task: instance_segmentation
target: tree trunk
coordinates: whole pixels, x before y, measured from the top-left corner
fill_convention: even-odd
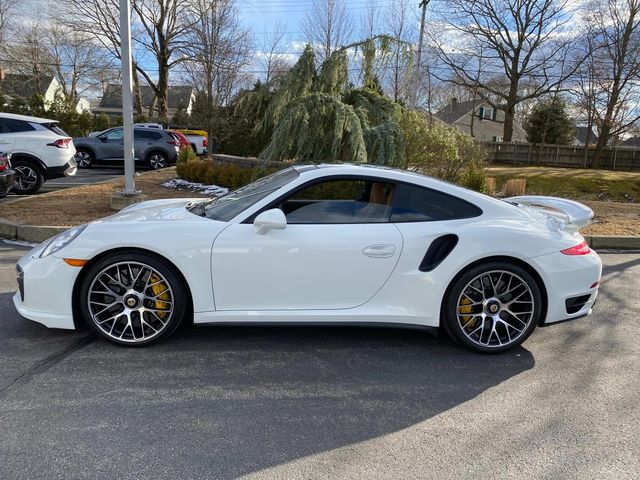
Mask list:
[[[142,116],[143,112],[143,106],[142,97],[139,78],[137,68],[138,68],[136,62],[133,62],[133,69],[132,67],[133,75],[133,86],[134,106],[136,115]]]
[[[160,62],[159,67],[157,89],[157,102],[159,117],[165,120],[168,120],[168,106],[169,70],[167,62]]]

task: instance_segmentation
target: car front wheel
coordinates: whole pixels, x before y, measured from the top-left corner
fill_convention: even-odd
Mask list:
[[[171,335],[186,317],[188,301],[185,294],[188,290],[181,277],[172,266],[162,260],[136,252],[109,255],[91,266],[84,277],[77,300],[83,317],[91,329],[100,336],[117,345],[139,347],[155,343]]]
[[[529,272],[517,265],[506,262],[491,262],[473,267],[463,273],[450,288],[445,303],[444,320],[446,329],[457,342],[474,351],[485,353],[497,353],[506,351],[523,343],[539,323],[543,312],[543,302],[539,285]]]
[[[15,172],[15,181],[13,189],[13,193],[24,195],[30,195],[39,191],[45,181],[44,174],[41,168],[37,167],[31,163],[23,160],[14,160],[12,163],[12,167]]]

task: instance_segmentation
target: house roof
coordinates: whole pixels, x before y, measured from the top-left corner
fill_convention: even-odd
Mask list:
[[[582,126],[578,126],[576,129],[576,138],[580,143],[585,144],[587,143],[590,144],[596,143],[598,138],[594,132],[592,128],[588,135],[587,131],[587,127]],[[587,142],[587,136],[590,137]]]
[[[621,146],[630,147],[640,147],[640,137],[635,136],[637,137],[632,137],[625,140],[620,143]]]
[[[170,86],[168,93],[168,108],[173,109],[180,107],[185,108],[188,106],[194,89],[190,86]],[[122,109],[122,85],[110,84],[107,87],[99,105],[100,108],[113,109]],[[148,86],[140,86],[142,98],[143,108],[149,108],[152,104],[154,96],[153,90]],[[134,104],[137,101],[134,95]]]
[[[438,111],[435,115],[437,118],[448,124],[452,124],[457,120],[477,107],[484,104],[493,106],[489,102],[479,99],[459,102],[461,101],[452,101]]]
[[[50,75],[34,75],[12,74],[6,73],[4,79],[0,80],[0,93],[6,96],[16,97],[26,100],[30,99],[37,94],[44,95],[55,78]]]

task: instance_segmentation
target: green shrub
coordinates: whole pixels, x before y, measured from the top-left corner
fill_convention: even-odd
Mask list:
[[[188,146],[186,146],[181,148],[179,153],[178,156],[177,163],[185,163],[189,161],[196,160],[197,156],[193,149]]]
[[[249,183],[258,177],[271,173],[276,170],[272,169],[266,169],[259,167],[253,168],[230,164],[220,163],[210,160],[196,159],[185,160],[177,163],[176,171],[179,177],[187,181],[225,187],[234,190]]]

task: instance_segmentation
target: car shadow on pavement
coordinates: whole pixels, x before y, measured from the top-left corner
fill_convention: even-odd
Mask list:
[[[30,468],[48,478],[69,473],[75,464],[90,478],[233,478],[304,457],[375,438],[406,428],[461,404],[534,366],[534,357],[523,347],[501,355],[477,355],[459,348],[445,338],[436,339],[421,331],[394,328],[312,327],[185,327],[169,340],[157,346],[140,349],[119,348],[100,340],[84,344],[38,375],[0,396],[0,430],[7,432],[0,448],[0,458],[15,459],[15,467],[27,474]],[[61,334],[40,328],[24,330],[22,341],[41,341],[44,336]],[[20,460],[32,452],[46,452],[44,461],[29,465]],[[5,464],[6,473],[13,473],[11,460]]]

